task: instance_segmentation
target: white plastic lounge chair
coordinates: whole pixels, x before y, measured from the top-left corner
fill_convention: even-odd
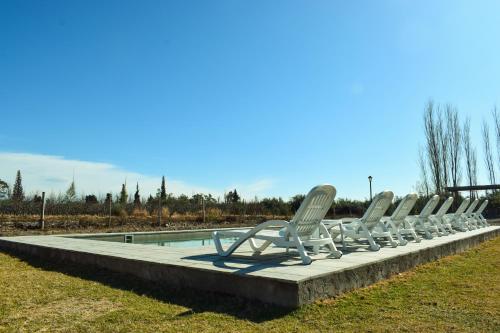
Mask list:
[[[415,231],[411,225],[406,219],[412,209],[417,202],[418,196],[416,193],[410,193],[403,198],[394,212],[390,217],[381,218],[387,228],[390,230],[393,236],[397,237],[400,245],[405,245],[409,242],[402,235],[411,235],[416,242],[420,242],[421,238],[417,235]]]
[[[489,225],[486,220],[483,216],[482,214],[484,210],[488,204],[489,200],[485,200],[481,205],[476,212],[472,213],[471,217],[474,221],[476,226],[479,227],[485,227],[489,226]]]
[[[472,218],[472,215],[480,200],[476,198],[471,204],[466,211],[462,214],[462,219],[461,217],[462,222],[469,230],[473,230],[477,228],[476,227]]]
[[[465,198],[457,209],[454,213],[445,214],[445,216],[443,216],[442,222],[445,227],[449,229],[451,228],[454,229],[461,231],[466,231],[469,229],[461,222],[462,216],[470,202],[470,198]]]
[[[418,233],[423,233],[427,239],[433,239],[432,234],[428,227],[429,223],[428,220],[430,216],[439,202],[439,196],[437,195],[432,196],[424,207],[419,215],[408,216],[407,221],[413,226],[414,230]]]
[[[448,197],[441,206],[439,210],[433,215],[429,216],[429,222],[431,226],[432,230],[434,230],[438,236],[445,236],[450,234],[448,233],[452,232],[453,234],[454,232],[451,228],[451,231],[449,232],[443,224],[442,221],[443,217],[448,211],[451,206],[453,201],[453,197]]]
[[[351,238],[355,240],[362,239],[367,239],[371,250],[376,251],[380,250],[380,246],[375,242],[374,238],[387,238],[392,247],[397,247],[398,243],[393,239],[390,231],[386,229],[381,219],[391,204],[394,194],[390,191],[385,191],[378,194],[373,198],[372,202],[363,216],[363,217],[356,219],[349,223],[342,222],[340,225],[341,231],[343,238]],[[329,230],[338,225],[338,220],[324,220],[323,222]]]
[[[225,257],[230,255],[239,247],[244,243],[248,241],[254,253],[260,253],[270,245],[273,244],[279,247],[292,248],[297,249],[304,264],[310,264],[313,260],[308,254],[305,247],[312,247],[316,255],[320,247],[325,246],[329,248],[332,257],[339,258],[342,256],[342,252],[338,251],[330,235],[327,230],[321,222],[332,205],[334,199],[336,194],[336,188],[330,185],[321,185],[313,188],[307,195],[291,221],[277,220],[273,220],[262,223],[252,229],[244,231],[219,231],[213,232],[213,238],[218,254]],[[237,237],[237,240],[226,250],[223,249],[220,239],[222,237]],[[256,239],[265,241],[259,246],[255,243]],[[281,230],[268,230],[274,227],[281,227]]]

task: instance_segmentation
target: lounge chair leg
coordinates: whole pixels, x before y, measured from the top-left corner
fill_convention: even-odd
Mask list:
[[[390,234],[389,232],[389,236],[388,234],[387,239],[388,239],[391,246],[391,247],[395,248],[399,245],[397,241],[394,240]]]
[[[433,237],[431,233],[428,229],[424,227],[425,237],[427,239],[433,239]]]
[[[439,224],[438,227],[438,228],[441,232],[442,235],[447,236],[449,235],[449,232],[445,229],[443,225]]]
[[[312,258],[311,257],[307,255],[307,252],[302,242],[298,236],[295,230],[291,229],[290,232],[293,238],[296,245],[296,247],[302,260],[303,264],[307,265],[311,264],[312,260]]]
[[[220,237],[218,232],[213,232],[213,237],[215,246],[217,251],[219,255],[224,256],[225,252],[222,247],[220,240]]]
[[[383,232],[387,234],[386,238],[388,239],[390,244],[392,245],[390,246],[396,248],[399,244],[398,242],[394,240],[390,231],[384,224],[382,224],[382,228]]]
[[[341,251],[337,250],[332,250],[331,252],[331,256],[336,259],[340,259],[342,257],[343,253]]]
[[[371,234],[367,228],[364,224],[361,224],[361,227],[365,236],[367,239],[370,245],[370,250],[375,251],[379,251],[380,249],[380,245],[377,244],[373,238]]]
[[[407,245],[408,241],[402,237],[401,229],[396,226],[391,220],[390,223],[390,230],[393,231],[393,236],[396,236],[400,245],[405,246],[403,245]],[[389,230],[389,228],[385,228],[387,229],[388,232]],[[404,221],[403,223],[403,228],[404,226]]]
[[[404,246],[408,244],[408,241],[402,237],[401,233],[398,231],[396,235],[399,242],[399,245]]]
[[[422,239],[422,238],[418,236],[416,232],[413,230],[411,230],[411,234],[414,239],[416,243],[420,243]]]
[[[332,238],[332,241],[326,245],[329,249],[332,257],[337,259],[341,257],[343,254],[342,252],[337,250],[336,246]],[[331,236],[326,227],[322,224],[320,224],[319,230],[321,234],[322,234],[324,238],[331,238]]]
[[[368,241],[370,245],[370,250],[375,251],[379,251],[380,249],[380,245],[376,244],[376,242],[372,239],[374,238],[368,237]]]
[[[326,245],[329,249],[330,253],[329,257],[334,257],[332,258],[338,259],[342,257],[343,253],[337,249],[333,241],[330,243],[326,244]]]
[[[343,253],[337,249],[333,241],[330,243],[326,245],[330,248],[329,249],[331,254],[329,255],[332,256],[334,258],[338,259],[342,257]]]

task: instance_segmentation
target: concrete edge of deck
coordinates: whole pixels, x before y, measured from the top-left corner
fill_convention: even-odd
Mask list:
[[[298,307],[316,300],[339,295],[348,291],[367,286],[401,272],[406,271],[418,265],[433,261],[442,257],[460,253],[500,234],[500,228],[494,228],[471,236],[402,254],[398,256],[374,261],[366,264],[320,275],[312,275],[308,278],[298,281],[289,281],[259,276],[235,274],[196,267],[190,267],[125,258],[115,256],[83,252],[20,242],[6,238],[0,239],[0,249],[10,253],[27,255],[55,262],[73,263],[81,265],[90,265],[116,272],[129,274],[148,281],[160,282],[174,288],[187,288],[228,294],[287,307]]]
[[[212,292],[217,292],[274,304],[286,307],[298,307],[297,297],[299,288],[297,283],[266,277],[240,275],[196,267],[191,267],[133,259],[101,254],[90,253],[12,241],[0,238],[0,249],[14,255],[19,254],[31,256],[58,263],[69,263],[81,265],[88,265],[105,269],[110,271],[129,274],[147,281],[160,282],[174,288],[186,288]]]
[[[495,238],[500,235],[500,227],[483,233],[426,248],[416,251],[402,254],[396,257],[388,258],[357,267],[347,269],[330,274],[316,277],[301,282],[299,287],[297,305],[301,305],[310,303],[316,300],[340,295],[346,292],[359,288],[365,287],[388,278],[392,275],[407,271],[419,265],[431,262],[446,256],[461,253],[486,241]]]

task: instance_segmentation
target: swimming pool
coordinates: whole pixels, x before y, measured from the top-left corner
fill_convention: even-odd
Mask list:
[[[161,232],[127,233],[94,234],[82,235],[73,235],[68,237],[74,238],[83,239],[125,243],[178,248],[212,247],[214,246],[212,235],[213,230],[197,230],[193,231],[181,231]],[[228,244],[234,242],[236,238],[221,238],[221,242],[224,244]]]
[[[213,238],[189,239],[178,239],[174,240],[170,239],[160,240],[145,240],[137,241],[133,239],[130,235],[126,235],[130,237],[125,241],[126,243],[139,244],[158,246],[163,246],[177,248],[188,248],[209,246],[213,246]],[[224,244],[233,243],[236,240],[233,238],[222,238],[221,241]]]

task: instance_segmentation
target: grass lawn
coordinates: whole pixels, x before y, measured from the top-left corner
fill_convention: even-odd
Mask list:
[[[160,331],[218,332],[233,331],[277,331],[298,332],[307,331],[378,332],[395,331],[412,332],[416,331],[491,332],[500,332],[500,237],[462,254],[447,257],[363,289],[352,292],[338,298],[325,300],[296,310],[289,310],[229,297],[192,291],[175,291],[129,277],[96,269],[84,269],[69,265],[54,264],[32,259],[15,257],[0,253],[0,331],[94,332],[119,331],[155,332]]]

